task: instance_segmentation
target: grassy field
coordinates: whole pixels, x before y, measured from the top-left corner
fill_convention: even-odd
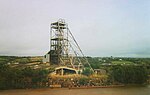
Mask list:
[[[133,64],[133,62],[127,61],[112,61],[113,64]]]
[[[42,56],[38,56],[26,57],[10,56],[0,56],[0,63],[21,63],[22,64],[36,62],[42,62]]]

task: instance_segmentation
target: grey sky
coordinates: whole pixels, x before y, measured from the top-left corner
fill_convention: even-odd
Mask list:
[[[49,35],[50,23],[56,21],[60,18],[65,19],[69,26],[69,27],[86,56],[119,56],[142,57],[150,57],[150,0],[0,0],[0,55],[20,55],[24,56],[31,55],[44,55],[49,49]]]

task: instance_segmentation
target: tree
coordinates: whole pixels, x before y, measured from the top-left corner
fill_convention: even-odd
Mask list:
[[[93,74],[93,71],[89,68],[85,68],[82,73],[84,75],[89,76]]]
[[[127,66],[116,66],[111,68],[111,72],[110,75],[111,79],[112,79],[117,82],[128,84],[132,84],[130,83],[135,84],[142,84],[146,82],[148,78],[148,72],[146,68],[144,67],[138,66],[134,66],[131,65]]]

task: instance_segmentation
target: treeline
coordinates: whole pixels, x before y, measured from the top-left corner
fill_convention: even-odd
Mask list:
[[[149,68],[145,67],[146,66],[142,66],[126,65],[118,65],[114,66],[106,67],[105,70],[107,70],[107,74],[105,75],[108,75],[108,82],[106,83],[115,84],[121,84],[119,83],[124,84],[143,84],[148,82],[148,80],[150,80],[149,76],[149,72],[150,72]],[[94,74],[89,68],[85,68],[82,73],[83,75],[90,76],[93,74]]]
[[[137,58],[123,57],[86,57],[91,65],[92,67],[92,68],[96,69],[100,69],[102,64],[106,64],[104,63],[109,64],[113,64],[111,65],[115,64],[118,64],[119,62],[119,65],[126,63],[128,63],[128,65],[150,65],[150,58]],[[88,64],[85,64],[85,67],[88,67]]]
[[[34,70],[36,69],[32,69],[28,67],[29,68],[19,69],[11,68],[9,65],[3,64],[1,62],[0,67],[0,89],[9,89],[24,88],[35,88],[46,87],[47,83],[48,79],[47,81],[47,76],[49,73],[49,71],[48,70],[38,69]]]
[[[125,84],[142,84],[147,82],[148,80],[148,69],[143,66],[137,66],[129,65],[123,66],[119,65],[121,66],[114,66],[110,68],[109,72],[109,76],[110,80],[114,83],[115,82],[117,82]]]

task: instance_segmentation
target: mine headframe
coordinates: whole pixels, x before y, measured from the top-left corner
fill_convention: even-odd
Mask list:
[[[51,33],[50,37],[51,35],[50,44],[50,62],[53,64],[61,64],[65,63],[61,61],[63,61],[62,57],[64,57],[68,58],[68,49],[67,51],[68,47],[67,49],[68,45],[68,38],[67,36],[68,34],[66,30],[67,30],[67,26],[65,22],[63,20],[59,20],[58,22],[51,23],[51,31],[50,35]]]
[[[66,24],[64,20],[63,20],[61,19],[56,22],[52,23],[51,22],[50,38],[50,64],[54,64],[62,66],[65,66],[73,68],[83,68],[83,66],[86,62],[89,65],[92,70],[91,66],[86,58],[83,53],[74,37],[69,29],[67,23]]]

